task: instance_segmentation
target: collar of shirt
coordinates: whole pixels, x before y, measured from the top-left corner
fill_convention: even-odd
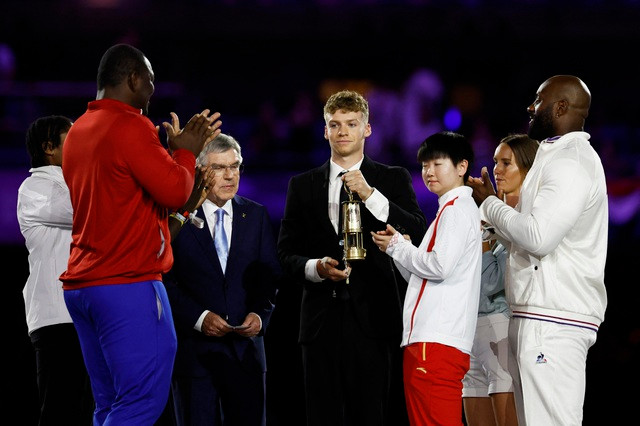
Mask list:
[[[62,170],[61,166],[49,165],[33,168],[29,170],[34,176],[38,177],[42,176],[62,185],[67,186],[63,176]]]
[[[543,143],[552,143],[561,138],[561,135],[556,136],[552,137],[551,137],[544,140],[543,139]]]
[[[347,169],[344,168],[338,165],[330,159],[329,180],[330,183],[334,183],[336,180],[340,172],[344,170],[350,171],[353,170],[359,170],[363,161],[364,157],[358,162],[351,167]]]
[[[438,200],[439,209],[441,209],[445,204],[451,200],[456,197],[463,196],[467,196],[465,197],[471,196],[473,189],[465,185],[453,188],[441,196]]]
[[[213,230],[215,225],[216,217],[215,213],[219,207],[211,201],[207,199],[204,202],[201,207],[204,215],[207,219],[207,223],[210,231],[213,236]],[[230,235],[230,230],[228,224],[232,224],[233,216],[232,200],[228,200],[222,207],[227,214],[224,221],[225,223],[225,230],[229,238]]]
[[[217,211],[219,207],[207,198],[202,205],[203,210],[205,217],[210,218],[215,216],[215,211]],[[230,218],[232,219],[233,217],[232,200],[228,200],[222,207]]]

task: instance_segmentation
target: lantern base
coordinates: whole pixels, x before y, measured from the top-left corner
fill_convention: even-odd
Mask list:
[[[356,260],[361,260],[365,259],[366,255],[366,249],[356,247],[352,247],[345,250],[345,258],[347,261]]]

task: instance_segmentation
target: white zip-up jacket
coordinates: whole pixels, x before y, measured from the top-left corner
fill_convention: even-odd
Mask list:
[[[429,227],[419,247],[416,247],[397,233],[392,239],[386,251],[392,258],[408,284],[403,310],[403,326],[402,347],[417,342],[434,342],[453,347],[470,355],[475,334],[479,303],[481,268],[482,240],[481,224],[478,208],[471,196],[471,188],[463,186],[451,190],[438,198],[439,208],[436,218]]]
[[[506,277],[506,296],[515,317],[523,317],[582,327],[597,331],[604,318],[607,301],[604,279],[608,232],[608,206],[605,176],[601,160],[589,142],[590,135],[584,132],[572,132],[562,136],[548,139],[541,143],[534,162],[522,185],[519,204],[513,209],[495,197],[488,197],[480,206],[481,218],[494,226],[497,234],[511,242]]]
[[[31,175],[24,180],[18,190],[17,217],[28,250],[29,276],[23,290],[27,325],[29,333],[39,328],[49,325],[72,322],[64,300],[62,284],[58,278],[67,268],[70,250],[73,211],[68,188],[63,178],[61,166],[44,166],[30,169]]]

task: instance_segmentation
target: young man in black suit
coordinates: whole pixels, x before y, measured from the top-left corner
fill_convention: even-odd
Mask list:
[[[286,204],[279,235],[278,252],[283,269],[303,286],[299,339],[302,350],[308,425],[398,425],[398,415],[405,416],[398,379],[402,325],[402,302],[405,286],[389,258],[373,244],[369,232],[385,229],[387,223],[397,226],[415,241],[420,241],[426,230],[425,218],[417,203],[410,174],[406,169],[381,164],[364,155],[365,140],[371,133],[368,104],[361,94],[348,90],[333,94],[324,106],[325,129],[324,136],[329,142],[332,157],[321,166],[293,177],[289,183]],[[340,192],[344,186],[348,187],[355,199],[362,201],[361,216],[365,259],[352,261],[345,269],[343,261],[342,231],[338,229]],[[390,400],[395,400],[402,412],[389,414]],[[392,383],[398,384],[397,392],[391,393]]]

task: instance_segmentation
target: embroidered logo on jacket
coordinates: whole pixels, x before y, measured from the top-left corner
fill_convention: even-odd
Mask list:
[[[547,363],[547,361],[542,352],[540,352],[536,359],[536,364],[542,364]]]

